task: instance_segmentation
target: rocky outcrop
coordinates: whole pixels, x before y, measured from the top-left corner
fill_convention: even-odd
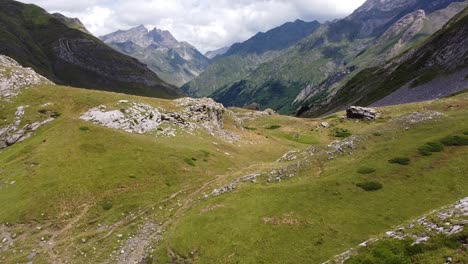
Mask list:
[[[324,263],[325,264],[343,264],[352,256],[356,254],[360,248],[368,247],[368,246],[377,241],[385,239],[397,239],[401,240],[406,239],[413,239],[415,244],[424,243],[439,234],[454,235],[463,231],[468,222],[467,218],[468,212],[468,196],[452,205],[441,209],[433,211],[425,215],[420,218],[409,223],[388,231],[383,236],[371,238],[355,247],[335,257],[331,260]]]
[[[44,77],[36,73],[33,69],[29,68],[24,68],[14,60],[9,57],[0,54],[0,98],[6,99],[11,98],[16,96],[20,93],[23,88],[35,85],[44,84],[53,84]]]
[[[356,106],[351,106],[346,110],[347,118],[353,119],[357,119],[374,120],[379,118],[379,114],[375,109],[362,107]]]
[[[53,121],[54,119],[52,116],[44,120],[26,124],[20,127],[22,120],[24,116],[25,110],[28,106],[18,106],[15,115],[15,119],[12,124],[0,129],[0,149],[2,149],[20,142],[24,141],[32,136],[36,130],[45,125]]]
[[[208,98],[197,99],[187,98],[182,98],[173,101],[174,106],[180,110],[171,111],[161,108],[157,108],[146,104],[122,100],[112,106],[101,105],[82,114],[80,118],[104,127],[122,130],[131,133],[137,133],[141,134],[154,133],[161,136],[176,136],[178,130],[189,133],[193,133],[198,130],[204,130],[211,135],[230,141],[235,141],[239,138],[231,132],[224,130],[224,117],[228,110],[222,105]]]

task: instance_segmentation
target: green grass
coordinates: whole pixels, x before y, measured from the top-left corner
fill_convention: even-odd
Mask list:
[[[158,257],[166,256],[168,246],[180,256],[192,259],[197,263],[304,263],[321,263],[374,236],[378,235],[407,220],[414,219],[436,208],[455,202],[468,194],[468,180],[465,176],[467,149],[463,147],[449,148],[439,154],[426,157],[419,156],[415,150],[428,141],[433,142],[461,130],[466,123],[466,114],[461,109],[445,112],[451,117],[435,122],[418,125],[407,132],[391,122],[375,123],[365,125],[345,122],[343,126],[357,134],[366,133],[370,135],[378,130],[386,137],[366,138],[365,148],[354,151],[353,155],[347,155],[328,162],[322,161],[302,169],[298,177],[276,184],[243,184],[234,192],[198,203],[187,214],[172,230],[167,240],[167,246],[158,250]],[[393,115],[409,113],[422,106],[418,105],[398,106],[386,109],[384,114]],[[411,160],[411,166],[394,166],[388,162],[396,153]],[[385,187],[376,191],[363,191],[355,185],[365,182],[376,182]],[[374,168],[379,174],[363,174],[356,176],[356,172],[364,167]],[[438,102],[430,109],[443,111],[445,103]],[[217,209],[207,212],[202,209],[220,205]],[[271,225],[271,219],[276,219],[279,224]],[[467,106],[466,102],[461,104],[464,110]]]
[[[72,262],[101,263],[109,259],[109,254],[120,247],[115,234],[134,235],[142,224],[148,221],[166,223],[163,241],[155,245],[158,261],[168,260],[168,249],[197,263],[320,263],[394,226],[466,196],[468,183],[465,175],[468,150],[465,146],[451,147],[436,155],[422,157],[415,151],[427,142],[436,142],[443,138],[459,134],[466,129],[466,111],[468,104],[464,95],[431,103],[383,108],[385,116],[396,116],[412,112],[423,107],[444,112],[449,117],[415,126],[407,131],[387,119],[381,122],[357,123],[346,121],[339,123],[341,127],[366,138],[365,145],[361,145],[351,154],[329,161],[324,153],[308,153],[309,162],[299,169],[297,176],[279,183],[268,184],[261,176],[255,184],[248,182],[240,184],[233,192],[213,198],[203,199],[215,188],[227,184],[236,178],[253,173],[267,172],[282,165],[274,162],[289,150],[305,150],[312,145],[325,150],[332,139],[328,130],[314,130],[323,120],[301,119],[283,116],[269,116],[247,121],[244,125],[258,130],[245,130],[237,128],[234,120],[226,117],[225,127],[241,136],[241,140],[232,144],[213,137],[204,132],[191,134],[183,133],[174,138],[134,134],[102,127],[79,120],[80,113],[102,104],[112,104],[123,99],[140,101],[161,108],[175,107],[170,101],[54,86],[42,86],[25,90],[14,102],[1,104],[0,115],[11,121],[17,105],[29,105],[24,119],[30,121],[42,120],[48,116],[39,112],[41,105],[52,102],[49,111],[62,113],[55,121],[39,129],[33,137],[0,151],[0,183],[16,181],[0,188],[0,223],[9,223],[9,229],[21,235],[15,243],[16,254],[10,251],[3,253],[6,263],[28,262],[27,255],[34,249],[42,236],[47,237],[72,223],[72,227],[57,236],[56,250]],[[387,161],[396,155],[411,158],[411,166],[394,166]],[[378,182],[385,187],[377,191],[363,191],[355,185],[366,182]],[[40,253],[34,260],[35,264],[50,263],[49,255]],[[281,126],[276,130],[264,129],[272,124]],[[372,169],[379,173],[355,173]],[[371,137],[377,130],[383,137]],[[459,105],[452,110],[446,105]],[[116,227],[111,231],[101,226]],[[88,243],[80,242],[84,236]],[[79,252],[87,252],[86,258]]]

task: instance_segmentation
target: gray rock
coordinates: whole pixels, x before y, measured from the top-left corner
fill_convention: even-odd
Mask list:
[[[347,117],[350,119],[358,119],[371,120],[375,120],[379,118],[379,114],[375,109],[356,106],[350,106],[346,111]]]

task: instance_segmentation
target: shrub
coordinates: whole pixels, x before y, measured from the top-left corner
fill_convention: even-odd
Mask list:
[[[389,162],[393,164],[408,165],[410,164],[410,159],[406,157],[395,157],[397,158],[390,159]]]
[[[375,135],[373,136],[379,137],[383,135],[382,133],[376,132],[372,134]]]
[[[105,211],[106,209],[106,211],[111,209],[113,206],[112,202],[107,200],[106,200],[102,202],[101,206]]]
[[[195,161],[191,158],[185,158],[184,161],[185,163],[193,167],[194,167],[197,165],[193,162]]]
[[[439,141],[444,145],[449,146],[464,146],[468,145],[468,137],[458,136],[449,136],[445,138]]]
[[[83,126],[78,129],[81,131],[89,131],[89,127]]]
[[[467,130],[463,132],[464,135],[468,135],[468,130]]]
[[[368,167],[363,167],[359,169],[358,170],[357,172],[361,174],[370,174],[376,172],[376,169]]]
[[[281,128],[281,126],[279,125],[272,125],[268,127],[265,129],[274,130]]]
[[[352,134],[349,130],[341,128],[337,128],[333,130],[333,133],[334,137],[342,138],[346,138],[352,135]]]
[[[442,152],[444,149],[444,145],[440,143],[434,142],[430,142],[418,148],[419,153],[424,156],[430,156],[435,152]]]
[[[368,181],[366,182],[362,182],[355,185],[361,188],[366,191],[375,191],[379,190],[383,188],[383,185],[381,183],[373,181]]]
[[[258,129],[250,127],[246,127],[244,126],[243,128],[250,131],[255,131]]]

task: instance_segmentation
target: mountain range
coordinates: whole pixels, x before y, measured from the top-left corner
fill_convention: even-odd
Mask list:
[[[25,66],[31,67],[36,71],[55,83],[79,87],[135,94],[171,98],[178,97],[183,94],[179,89],[163,81],[154,73],[139,61],[114,50],[98,39],[80,30],[75,29],[76,20],[71,28],[69,23],[64,23],[63,16],[51,15],[38,6],[7,0],[0,0],[0,54],[9,56]]]
[[[186,42],[178,42],[169,31],[155,28],[149,32],[143,25],[139,26],[125,31],[121,30],[100,37],[100,39],[111,46],[115,49],[123,53],[133,57],[144,63],[164,80],[176,86],[181,86],[196,77],[210,65],[210,60],[202,54],[194,47]]]
[[[305,37],[309,35],[319,27],[320,23],[316,21],[310,22],[305,22],[297,19],[295,22],[290,22],[268,31],[264,33],[259,33],[244,42],[234,44],[224,53],[215,57],[213,62],[201,75],[182,87],[183,91],[192,96],[208,96],[222,87],[247,76],[261,64],[270,61],[284,53],[292,46]]]
[[[242,106],[255,102],[260,104],[262,108],[271,108],[286,114],[300,113],[309,108],[308,112],[313,115],[324,114],[336,91],[341,89],[348,80],[362,70],[380,65],[408,50],[418,46],[440,29],[454,16],[468,5],[466,1],[442,0],[424,1],[420,0],[402,1],[367,1],[351,15],[343,19],[322,24],[311,33],[293,45],[285,52],[269,60],[249,65],[250,69],[239,74],[238,65],[249,56],[240,59],[234,58],[232,62],[228,63],[222,68],[216,68],[221,59],[211,65],[206,72],[181,88],[189,94],[199,96],[209,96],[228,106]],[[342,105],[336,105],[335,109],[343,108],[352,101]],[[233,76],[228,79],[224,75]]]
[[[185,91],[198,96],[209,95],[231,107],[227,107],[211,98],[184,97],[182,90],[164,81],[144,63],[124,53],[152,56],[175,72],[185,69],[199,53],[190,45],[178,41],[167,31],[138,27],[103,37],[112,47],[90,34],[78,19],[48,13],[36,6],[0,0],[0,263],[69,264],[94,263],[140,264],[173,263],[237,263],[412,264],[467,263],[468,214],[468,1],[426,0],[369,0],[348,17],[326,23],[295,21],[257,35],[246,41],[205,55],[212,58],[206,71],[184,86]]]

